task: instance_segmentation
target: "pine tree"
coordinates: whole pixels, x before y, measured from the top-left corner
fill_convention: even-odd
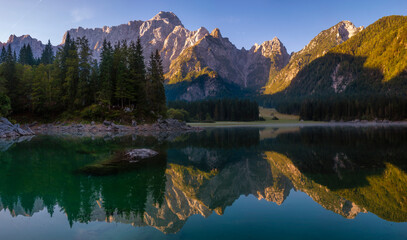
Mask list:
[[[79,47],[79,70],[78,89],[76,99],[76,105],[82,107],[89,105],[92,100],[90,85],[91,65],[90,66],[91,55],[92,55],[88,40],[84,37],[77,39],[77,44]]]
[[[15,50],[14,51],[13,56],[13,60],[16,64],[17,60],[17,55]]]
[[[26,64],[27,59],[26,58],[26,52],[27,48],[25,43],[22,48],[20,50],[19,55],[18,62],[22,64]]]
[[[7,52],[4,46],[3,46],[1,51],[0,58],[0,64],[6,61]]]
[[[127,74],[127,45],[124,41],[121,45],[119,41],[115,47],[113,55],[113,70],[114,76],[113,74],[114,97],[121,106],[124,107],[124,103],[127,98],[129,97],[126,90]]]
[[[22,48],[20,49],[18,61],[20,64],[27,65],[31,65],[31,66],[35,64],[35,59],[34,59],[31,47],[28,43],[28,45],[24,44]]]
[[[105,40],[103,42],[101,54],[101,59],[99,69],[99,74],[100,74],[99,78],[101,82],[101,86],[102,86],[98,94],[99,101],[100,101],[109,105],[109,107],[112,103],[111,100],[114,93],[113,89],[112,78],[112,74],[113,54],[113,50],[111,44]]]
[[[54,55],[52,47],[50,40],[48,40],[48,42],[43,51],[41,56],[40,61],[41,63],[46,65],[48,64],[52,64],[54,60]]]
[[[77,96],[79,77],[79,60],[77,48],[75,41],[71,41],[68,48],[68,52],[65,64],[66,66],[66,76],[63,83],[64,88],[66,91],[64,97],[63,95],[63,99],[68,109],[74,109],[75,107],[75,101]]]
[[[96,103],[98,99],[98,94],[100,91],[102,85],[99,77],[99,69],[98,64],[96,60],[93,60],[91,64],[91,71],[89,87],[90,91],[89,95],[91,102],[92,103]]]
[[[16,75],[16,62],[10,45],[8,45],[5,59],[2,74],[5,80],[5,83],[7,94],[10,98],[12,107],[13,109],[16,105],[15,104],[15,100],[17,97],[17,91],[16,87],[18,84],[18,79]]]
[[[149,99],[148,103],[154,113],[158,114],[165,117],[166,111],[166,102],[164,85],[164,76],[161,57],[158,50],[156,50],[155,53],[151,53],[148,71],[149,71],[148,76],[149,79],[148,84],[148,93]]]
[[[31,66],[35,64],[35,60],[33,54],[32,49],[29,43],[27,46],[25,56],[26,54],[25,59],[26,57],[26,63],[24,64],[30,65],[31,65]]]
[[[138,37],[136,45],[133,41],[130,45],[129,52],[129,73],[130,75],[128,84],[129,90],[132,95],[131,101],[135,102],[135,106],[139,113],[144,113],[146,109],[147,105],[146,96],[146,73],[144,61],[143,52],[140,40]]]

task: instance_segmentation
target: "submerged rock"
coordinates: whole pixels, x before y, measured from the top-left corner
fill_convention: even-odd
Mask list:
[[[137,162],[144,159],[153,157],[159,154],[155,151],[150,149],[134,149],[126,153],[126,155],[129,159],[129,161],[130,163],[135,162]]]

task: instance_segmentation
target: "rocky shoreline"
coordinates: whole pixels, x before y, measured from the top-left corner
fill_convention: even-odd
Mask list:
[[[29,126],[35,134],[48,134],[52,135],[59,134],[68,134],[79,135],[83,134],[88,135],[102,135],[106,134],[123,135],[135,134],[146,135],[156,135],[159,133],[188,132],[201,131],[202,128],[192,127],[184,122],[179,121],[174,119],[166,119],[162,120],[158,120],[156,123],[150,124],[137,125],[135,122],[130,126],[128,125],[119,125],[109,121],[104,121],[103,123],[99,123],[81,124],[56,123],[50,124],[40,124],[34,123],[29,125]]]
[[[22,127],[18,124],[13,124],[7,119],[1,116],[0,121],[0,138],[15,138],[35,135],[34,131],[33,131],[27,126]]]
[[[158,120],[156,123],[150,124],[137,125],[135,122],[130,126],[126,125],[119,125],[109,121],[105,121],[102,123],[97,123],[93,122],[89,124],[73,123],[61,123],[45,124],[33,123],[20,126],[19,124],[13,124],[5,118],[0,118],[0,139],[8,139],[17,138],[25,136],[44,135],[66,135],[89,136],[101,136],[108,135],[121,136],[134,134],[139,135],[150,135],[154,136],[163,134],[166,135],[174,133],[194,132],[203,130],[197,127],[192,127],[183,122],[173,119]]]

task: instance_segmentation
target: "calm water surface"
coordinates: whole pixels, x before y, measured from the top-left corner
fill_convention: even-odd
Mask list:
[[[275,128],[252,128],[218,128],[166,139],[135,136],[108,138],[38,136],[31,139],[21,139],[17,142],[0,141],[0,239],[271,239],[407,239],[407,128],[384,127],[372,128],[339,127]],[[126,149],[146,147],[159,151],[158,156],[143,164],[127,164],[119,161]]]

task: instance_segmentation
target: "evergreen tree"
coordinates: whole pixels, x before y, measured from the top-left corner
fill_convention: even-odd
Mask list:
[[[96,103],[98,99],[98,93],[100,92],[101,86],[101,82],[99,76],[99,69],[98,64],[96,60],[93,60],[91,64],[91,71],[89,87],[90,91],[89,95],[91,103]]]
[[[148,103],[154,113],[158,114],[165,117],[166,111],[166,102],[164,85],[164,76],[161,57],[158,50],[155,51],[151,53],[149,64],[148,73],[148,93],[149,99]]]
[[[129,73],[130,75],[128,85],[129,91],[132,95],[131,101],[134,101],[136,108],[139,113],[143,113],[147,107],[146,94],[146,73],[144,61],[143,52],[140,40],[138,37],[136,45],[133,41],[130,45],[129,52]]]
[[[111,100],[114,93],[113,89],[112,78],[112,74],[113,54],[113,50],[111,44],[105,40],[104,39],[101,54],[101,59],[99,69],[99,74],[100,74],[99,78],[101,82],[101,86],[102,86],[98,94],[99,96],[99,100],[104,103],[108,104],[109,106],[112,104]]]
[[[114,98],[118,100],[118,102],[122,107],[124,106],[124,102],[129,98],[129,94],[126,90],[127,76],[127,45],[124,41],[121,45],[119,41],[115,47],[113,54],[113,80]]]
[[[27,65],[31,65],[31,66],[35,64],[36,62],[33,56],[32,50],[30,45],[28,44],[29,45],[24,44],[22,48],[20,49],[18,61],[20,64]]]
[[[25,43],[22,48],[20,50],[18,61],[19,63],[24,64],[25,64],[27,60],[26,57],[26,52],[27,48]]]
[[[75,109],[75,101],[77,96],[79,79],[79,60],[77,46],[75,41],[70,41],[67,50],[68,50],[65,63],[66,70],[66,74],[65,78],[63,82],[63,88],[65,91],[63,98],[65,104],[68,109]]]
[[[13,56],[13,60],[16,64],[17,60],[17,55],[15,50],[14,51]]]
[[[32,49],[29,43],[26,48],[25,59],[26,57],[26,63],[24,64],[30,65],[31,65],[31,66],[35,64],[35,60],[33,54]]]
[[[4,46],[3,46],[1,51],[0,58],[0,64],[6,61],[7,52]]]
[[[7,50],[4,67],[2,73],[6,83],[7,94],[10,98],[12,106],[13,108],[15,105],[14,101],[17,97],[16,87],[18,84],[18,80],[16,76],[16,62],[10,45],[8,45]]]
[[[91,70],[91,51],[88,40],[84,37],[77,39],[77,44],[79,47],[79,71],[78,88],[76,100],[76,105],[82,107],[86,106],[90,104],[92,100],[90,80]]]
[[[50,40],[48,40],[48,42],[43,51],[41,56],[40,61],[41,63],[46,65],[48,64],[52,64],[54,60],[54,55],[52,47]]]
[[[31,98],[31,105],[33,112],[41,113],[42,114],[49,113],[55,110],[56,102],[58,98],[54,79],[52,77],[52,65],[46,65],[40,64],[34,71],[34,75],[32,83]]]

